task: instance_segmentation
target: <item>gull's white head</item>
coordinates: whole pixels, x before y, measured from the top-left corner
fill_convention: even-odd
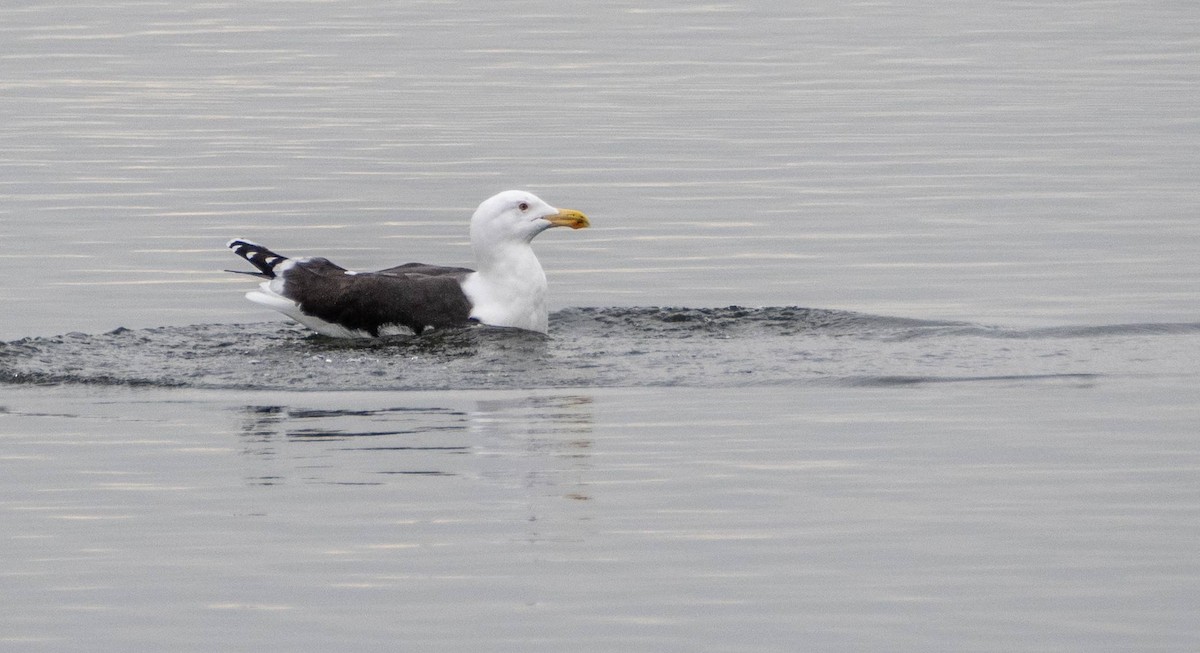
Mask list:
[[[504,191],[482,202],[472,217],[470,232],[478,270],[463,281],[463,289],[472,303],[471,317],[485,324],[520,328],[546,333],[548,318],[545,301],[546,276],[530,245],[533,238],[546,229],[562,226],[578,229],[590,226],[587,217],[579,211],[555,208],[534,195],[524,191]]]
[[[590,226],[587,217],[579,211],[555,208],[531,193],[525,191],[512,190],[499,193],[482,202],[472,216],[470,231],[472,244],[478,252],[481,247],[486,248],[508,243],[529,243],[541,232],[553,227],[562,226],[578,229]]]

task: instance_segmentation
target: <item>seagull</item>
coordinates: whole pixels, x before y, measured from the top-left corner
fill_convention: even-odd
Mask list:
[[[589,218],[577,210],[555,208],[528,191],[511,190],[499,193],[482,202],[472,216],[469,233],[477,269],[410,263],[373,272],[356,272],[339,266],[322,257],[288,258],[246,239],[232,239],[226,246],[257,268],[256,272],[227,270],[266,279],[245,295],[249,300],[275,310],[324,335],[341,338],[363,338],[402,334],[421,334],[425,329],[477,323],[547,333],[548,315],[545,300],[548,280],[530,244],[535,236],[552,227],[588,228]]]

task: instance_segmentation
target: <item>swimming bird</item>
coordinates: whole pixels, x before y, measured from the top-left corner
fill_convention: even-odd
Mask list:
[[[481,203],[470,220],[470,238],[477,269],[410,263],[373,272],[356,272],[339,266],[322,257],[288,258],[244,238],[231,240],[226,246],[255,266],[257,272],[233,271],[267,279],[245,296],[251,301],[271,308],[324,335],[343,338],[370,337],[408,333],[420,334],[426,329],[475,323],[547,332],[546,276],[530,244],[534,237],[549,228],[563,226],[578,229],[590,226],[588,218],[579,211],[555,208],[529,192],[512,190],[499,193]]]

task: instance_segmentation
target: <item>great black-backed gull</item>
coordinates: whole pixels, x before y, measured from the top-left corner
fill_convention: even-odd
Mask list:
[[[245,295],[249,300],[274,309],[324,335],[345,338],[366,337],[421,332],[428,328],[455,326],[473,322],[546,333],[548,316],[545,300],[547,284],[545,274],[530,245],[533,238],[550,227],[563,226],[579,229],[589,226],[588,218],[579,211],[554,208],[533,194],[522,191],[504,191],[484,201],[471,216],[470,237],[477,269],[410,263],[374,272],[355,272],[341,267],[324,258],[286,258],[248,240],[234,239],[226,245],[257,268],[258,272],[240,272],[268,279]]]

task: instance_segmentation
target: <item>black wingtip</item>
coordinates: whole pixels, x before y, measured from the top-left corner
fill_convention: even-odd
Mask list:
[[[274,268],[287,259],[256,243],[244,239],[236,238],[228,242],[226,246],[236,254],[249,262],[257,268],[259,272],[243,272],[247,274],[270,279],[276,277]]]

